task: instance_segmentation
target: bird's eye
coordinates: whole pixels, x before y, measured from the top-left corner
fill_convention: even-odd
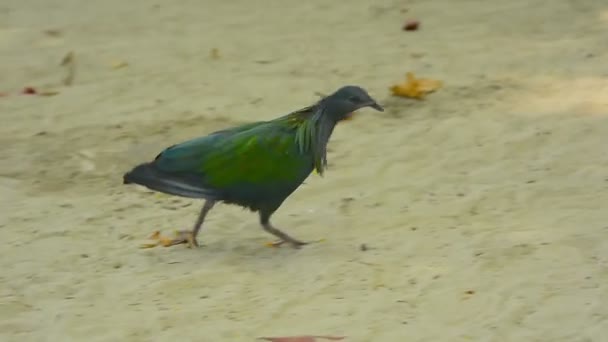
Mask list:
[[[355,96],[350,97],[350,101],[356,103],[361,102],[361,98],[360,97],[355,95]]]

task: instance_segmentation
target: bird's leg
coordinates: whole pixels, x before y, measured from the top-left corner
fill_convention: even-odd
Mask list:
[[[216,202],[213,200],[206,200],[206,201],[201,210],[197,219],[196,223],[191,231],[180,231],[176,232],[176,236],[172,239],[162,238],[159,239],[160,244],[165,247],[168,247],[180,244],[187,244],[189,248],[198,247],[197,236],[201,228],[207,214],[214,206]]]
[[[286,242],[292,245],[292,247],[297,249],[304,245],[308,244],[307,242],[303,242],[296,239],[276,228],[270,223],[270,215],[266,214],[267,213],[260,212],[260,222],[264,230],[269,233],[279,238],[280,240],[276,242],[272,243],[272,245],[277,247],[281,245]]]
[[[172,245],[186,243],[189,248],[198,247],[197,236],[208,213],[215,205],[215,201],[211,200],[206,200],[201,210],[194,226],[191,231],[182,231],[178,232],[177,236],[174,240],[175,243],[171,244]]]

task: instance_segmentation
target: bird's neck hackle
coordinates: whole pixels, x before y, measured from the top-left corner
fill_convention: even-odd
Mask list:
[[[313,107],[312,115],[299,126],[296,133],[296,141],[299,147],[301,153],[312,153],[313,157],[315,171],[322,176],[327,165],[327,160],[326,156],[327,150],[327,145],[335,127],[336,123],[330,116],[324,113],[325,107],[320,103]]]

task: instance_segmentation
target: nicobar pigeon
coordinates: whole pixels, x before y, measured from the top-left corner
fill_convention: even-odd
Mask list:
[[[332,94],[321,98],[314,104],[272,120],[255,122],[219,131],[166,148],[152,161],[138,165],[123,175],[123,184],[137,184],[162,193],[189,198],[199,198],[205,201],[192,230],[179,232],[174,239],[166,239],[161,245],[170,246],[184,243],[191,247],[198,247],[197,236],[209,211],[219,202],[241,206],[259,214],[260,223],[264,230],[278,238],[276,246],[286,242],[297,249],[307,243],[294,238],[273,226],[270,219],[286,198],[292,194],[314,170],[322,176],[327,164],[327,144],[337,123],[350,118],[355,111],[368,106],[379,111],[385,110],[360,86],[349,85],[340,88]]]

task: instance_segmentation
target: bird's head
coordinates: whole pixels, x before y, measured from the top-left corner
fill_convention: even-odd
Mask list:
[[[325,115],[329,116],[337,122],[350,119],[353,113],[361,108],[370,107],[382,112],[384,109],[362,88],[358,86],[348,85],[340,88],[332,94],[322,99],[320,103],[323,106]]]

